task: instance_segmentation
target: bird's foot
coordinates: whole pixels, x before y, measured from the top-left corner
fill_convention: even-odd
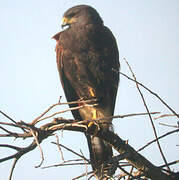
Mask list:
[[[88,127],[89,128],[93,127],[94,125],[95,127],[95,128],[94,132],[93,137],[97,135],[97,134],[100,129],[100,126],[98,122],[97,124],[97,122],[93,120],[94,121],[89,122]]]

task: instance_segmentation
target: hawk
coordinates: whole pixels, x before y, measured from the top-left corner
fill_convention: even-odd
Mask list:
[[[69,102],[74,101],[96,99],[98,104],[95,106],[85,103],[79,103],[78,105],[86,104],[81,109],[72,111],[74,118],[80,120],[89,120],[93,121],[97,118],[102,118],[99,122],[100,126],[104,131],[112,129],[111,119],[106,117],[113,116],[119,80],[119,70],[120,66],[119,59],[119,55],[116,41],[112,33],[103,23],[103,21],[97,11],[93,8],[87,5],[78,5],[69,9],[64,13],[62,21],[62,27],[66,26],[67,28],[53,36],[57,43],[56,45],[57,65],[60,77],[61,83],[63,87],[67,101]],[[107,163],[112,157],[112,147],[98,137],[86,134],[89,149],[91,165],[94,170],[97,177],[101,179],[105,176],[105,172],[108,176],[113,174],[115,172],[104,171],[102,170],[108,169],[109,165]],[[71,107],[77,106],[73,104],[68,105]]]

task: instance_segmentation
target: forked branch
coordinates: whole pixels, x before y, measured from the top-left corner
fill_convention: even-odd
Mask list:
[[[17,123],[18,127],[25,128],[26,130],[29,129],[29,133],[24,133],[24,138],[25,138],[27,134],[27,137],[32,137],[36,136],[35,137],[32,143],[28,146],[24,148],[21,148],[3,144],[4,145],[0,145],[0,147],[5,147],[13,149],[17,151],[18,152],[14,154],[5,158],[0,159],[0,163],[6,161],[10,159],[15,159],[14,164],[11,171],[11,176],[14,169],[15,165],[20,157],[36,148],[43,140],[52,135],[55,131],[62,130],[66,130],[82,132],[88,133],[88,134],[97,136],[104,140],[108,143],[114,148],[121,154],[123,158],[121,159],[125,159],[132,165],[137,169],[142,172],[145,176],[150,178],[154,180],[162,179],[163,180],[168,180],[173,178],[164,172],[163,173],[162,169],[155,166],[144,157],[138,153],[128,144],[124,141],[117,135],[110,131],[105,131],[105,132],[100,128],[98,132],[96,132],[96,128],[97,128],[95,124],[92,126],[88,127],[88,125],[89,121],[78,121],[74,122],[73,120],[69,120],[61,118],[56,118],[50,123],[44,125],[39,128],[37,128],[33,125],[22,122]]]

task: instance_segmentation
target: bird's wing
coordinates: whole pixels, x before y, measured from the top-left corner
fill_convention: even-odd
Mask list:
[[[58,71],[60,76],[60,80],[66,96],[67,102],[71,102],[79,100],[79,96],[76,94],[75,90],[72,86],[70,82],[66,76],[64,70],[63,60],[64,56],[64,49],[59,39],[62,32],[58,33],[51,38],[53,38],[57,41],[56,48],[55,47],[56,55],[56,59]],[[82,120],[82,119],[78,111],[74,110],[76,111],[72,111],[72,113],[75,119],[78,120]],[[74,104],[69,104],[70,107],[75,107],[78,105]]]
[[[119,79],[119,59],[117,45],[115,40],[110,30],[105,27],[101,30],[101,29],[97,30],[92,33],[85,34],[86,30],[77,33],[84,33],[83,39],[78,39],[78,36],[73,36],[73,34],[78,32],[62,32],[60,40],[57,41],[57,49],[56,47],[57,55],[57,62],[58,68],[60,75],[62,84],[68,101],[71,100],[76,100],[81,98],[88,99],[96,97],[99,100],[103,98],[106,101],[102,103],[110,104],[111,108],[111,115],[113,114],[117,90]],[[74,97],[70,96],[74,95]]]

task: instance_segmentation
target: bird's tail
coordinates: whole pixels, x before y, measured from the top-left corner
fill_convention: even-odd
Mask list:
[[[95,176],[96,175],[98,179],[102,180],[103,179],[108,179],[108,177],[111,177],[115,172],[116,168],[112,168],[112,164],[109,163],[109,160],[111,160],[113,155],[112,151],[112,147],[108,144],[102,140],[98,137],[89,135],[86,135],[86,136],[88,143],[90,156],[91,164],[92,167],[95,172]]]
[[[112,147],[103,140],[98,137],[94,135],[92,135],[86,134],[87,141],[88,143],[90,158],[91,165],[97,178],[97,179],[102,180],[109,179],[106,177],[110,177],[114,174],[115,170],[116,170],[111,162],[109,164],[109,160],[111,160],[113,155],[112,151]],[[102,106],[86,106],[80,109],[79,110],[81,118],[87,120],[91,119],[91,121],[88,125],[97,123],[99,126],[99,128],[102,128],[102,131],[112,130],[112,120],[104,117],[110,117],[113,113],[110,106],[104,106],[100,105]],[[96,122],[96,119],[102,119],[100,120]],[[105,103],[100,103],[103,104]]]

